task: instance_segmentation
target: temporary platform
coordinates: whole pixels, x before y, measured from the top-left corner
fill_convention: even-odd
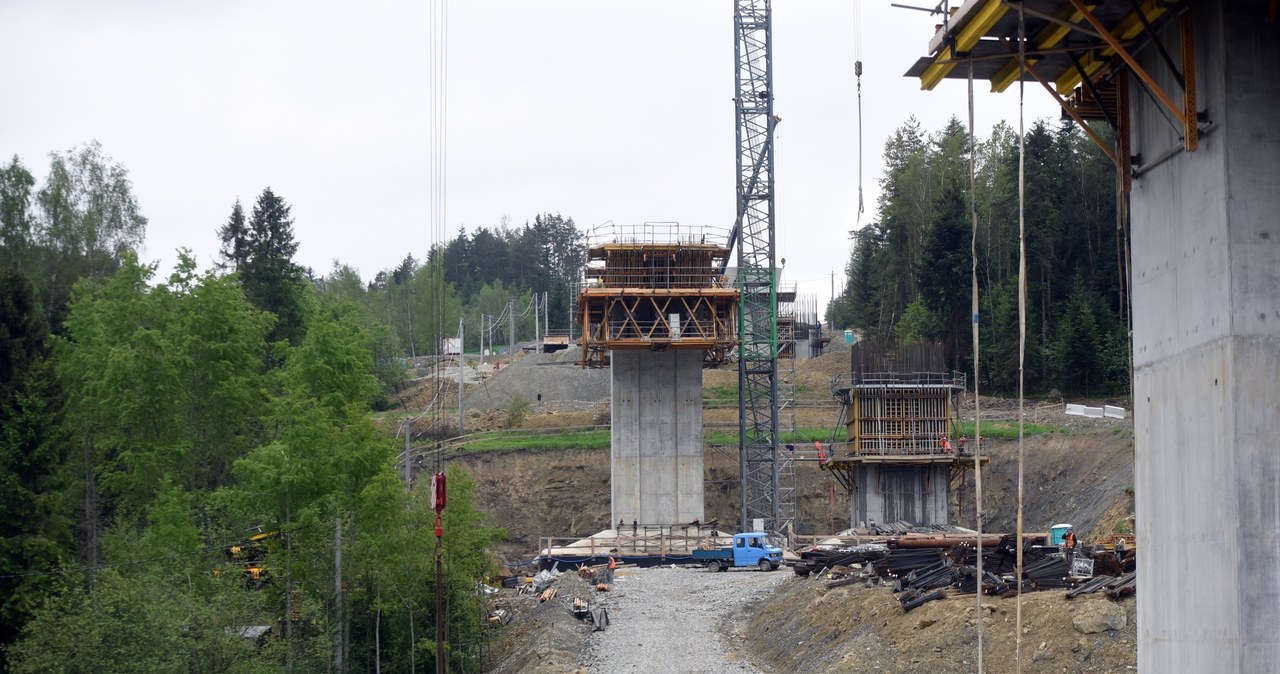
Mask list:
[[[737,310],[739,293],[726,273],[721,271],[730,253],[725,229],[683,226],[676,223],[646,223],[637,227],[607,223],[589,232],[585,282],[577,297],[584,365],[595,366],[608,364],[610,350],[688,350],[705,352],[707,360],[718,362],[724,359],[736,343]]]
[[[972,468],[979,443],[955,434],[957,396],[965,391],[966,375],[946,368],[940,344],[922,344],[899,347],[861,342],[851,346],[851,375],[832,382],[832,394],[842,405],[842,420],[847,430],[845,444],[832,447],[832,456],[820,462],[820,467],[831,472],[849,494],[851,524],[905,520],[927,525],[948,524],[951,483],[962,483],[965,469]],[[981,463],[990,459],[979,456]]]

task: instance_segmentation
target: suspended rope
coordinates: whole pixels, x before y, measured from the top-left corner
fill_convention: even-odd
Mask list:
[[[1018,369],[1018,448],[1017,461],[1016,576],[1018,583],[1016,602],[1015,635],[1016,640],[1015,651],[1016,673],[1021,674],[1022,670],[1021,646],[1022,642],[1022,616],[1024,504],[1024,383],[1026,344],[1026,292],[1027,282],[1025,216],[1025,132],[1024,109],[1026,60],[1025,39],[1025,14],[1023,4],[1019,2],[1018,9],[1019,110],[1018,214],[1019,244],[1018,322],[1019,326]]]
[[[865,210],[863,195],[863,144],[862,121],[862,93],[861,78],[863,70],[863,65],[860,57],[861,51],[861,0],[854,0],[854,18],[855,38],[854,42],[855,58],[855,71],[857,98],[858,137],[858,204],[855,225],[855,230],[860,227],[860,219]]]
[[[982,445],[980,414],[980,396],[979,371],[980,359],[978,261],[977,252],[978,227],[979,223],[976,204],[976,156],[973,65],[972,59],[967,59],[968,69],[969,197],[969,208],[971,216],[971,315],[974,365],[974,425],[975,513],[977,536],[976,541],[978,590],[976,594],[977,644],[977,661],[979,674],[984,671],[984,630],[982,593],[981,589],[984,576],[983,561],[983,488],[980,458]]]

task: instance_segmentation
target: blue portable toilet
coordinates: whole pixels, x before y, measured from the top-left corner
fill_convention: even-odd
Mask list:
[[[1063,544],[1066,532],[1074,527],[1068,523],[1054,524],[1050,530],[1050,536],[1049,545],[1059,547]]]
[[[845,329],[844,332],[844,340],[846,344],[852,344],[854,341],[854,332],[850,329]]]

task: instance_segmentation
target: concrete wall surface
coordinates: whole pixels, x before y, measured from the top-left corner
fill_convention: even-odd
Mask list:
[[[1136,178],[1132,194],[1133,322],[1137,530],[1142,545],[1138,592],[1139,670],[1146,672],[1280,672],[1280,494],[1280,112],[1280,26],[1266,21],[1267,2],[1218,0],[1195,2],[1197,107],[1207,112],[1212,128],[1195,153],[1180,153]],[[1153,102],[1131,77],[1132,150],[1148,161],[1182,144]],[[1156,52],[1148,49],[1138,59],[1176,99],[1181,90]],[[1176,25],[1160,36],[1177,57],[1179,41]]]
[[[612,385],[611,478],[612,523],[681,524],[703,519],[704,505],[702,388],[702,353],[697,351],[612,351]]]
[[[886,465],[864,464],[859,471],[855,484],[856,490],[850,500],[850,527],[863,524],[903,521],[919,524],[949,524],[949,477],[947,464]]]

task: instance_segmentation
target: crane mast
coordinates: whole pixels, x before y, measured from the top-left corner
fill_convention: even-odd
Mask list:
[[[770,0],[735,0],[735,97],[737,156],[737,211],[729,245],[737,247],[737,283],[740,291],[739,330],[739,425],[740,531],[750,531],[753,518],[764,519],[766,530],[781,532],[795,519],[794,504],[779,499],[778,374],[777,270],[775,266],[774,164],[773,136],[778,119],[773,112],[771,15]]]

